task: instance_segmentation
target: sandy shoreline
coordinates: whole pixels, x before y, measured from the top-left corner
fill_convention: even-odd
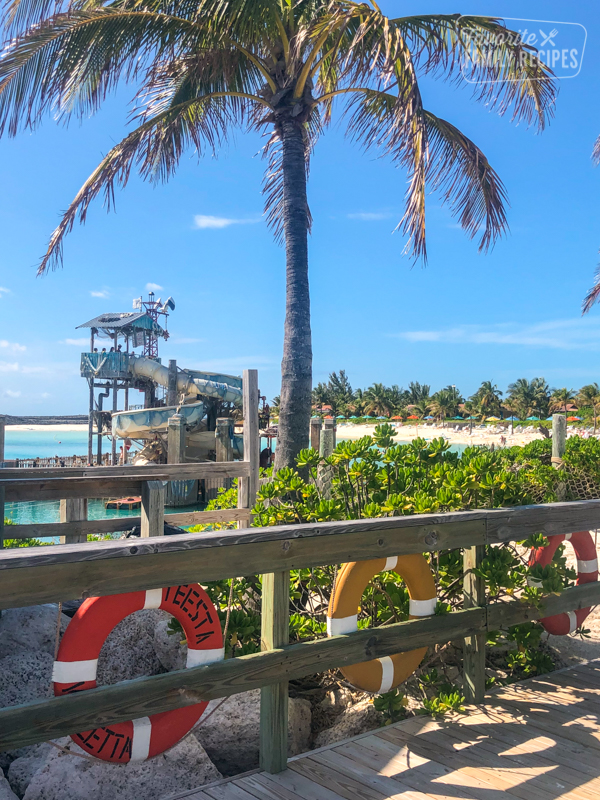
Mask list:
[[[536,429],[530,428],[531,432],[510,435],[510,430],[492,433],[489,428],[482,430],[474,427],[471,435],[468,428],[457,431],[450,427],[418,425],[420,426],[402,426],[397,429],[397,441],[411,441],[419,437],[430,439],[445,437],[451,444],[462,445],[500,445],[500,439],[503,434],[506,438],[506,446],[518,445],[522,446],[542,437]],[[367,435],[373,435],[376,425],[337,425],[337,440],[350,439],[355,440]]]
[[[14,425],[6,424],[6,432],[18,431],[20,432],[25,431],[44,432],[42,431],[57,432],[85,432],[89,429],[87,424],[70,424],[62,423],[60,424],[50,424],[46,425],[42,424],[20,424]]]

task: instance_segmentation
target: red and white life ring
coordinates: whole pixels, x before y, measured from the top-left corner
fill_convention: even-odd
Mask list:
[[[181,623],[188,643],[187,668],[223,660],[224,654],[222,633],[217,611],[204,589],[197,583],[88,599],[81,606],[70,622],[62,638],[53,670],[54,695],[64,695],[95,688],[98,658],[105,640],[114,627],[128,615],[143,609],[161,609],[170,613]],[[178,742],[197,722],[207,706],[207,701],[192,705],[72,735],[72,739],[87,752],[102,760],[120,763],[144,761],[163,752]]]
[[[598,581],[598,559],[595,545],[589,531],[580,531],[574,533],[549,537],[549,546],[533,549],[530,555],[529,566],[539,565],[545,567],[550,563],[559,545],[564,541],[568,541],[573,546],[577,559],[577,585]],[[573,632],[583,624],[591,609],[589,607],[575,611],[565,612],[539,620],[546,631],[554,635],[565,635]],[[528,578],[528,585],[541,588],[542,583],[532,578]]]

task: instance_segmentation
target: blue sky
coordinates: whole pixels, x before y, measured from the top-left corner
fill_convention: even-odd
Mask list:
[[[504,388],[515,378],[542,375],[554,386],[576,387],[599,378],[600,307],[581,319],[581,301],[592,280],[600,244],[600,170],[594,169],[589,156],[600,129],[600,111],[597,91],[600,61],[600,10],[594,2],[533,2],[527,2],[527,18],[581,23],[589,35],[579,76],[561,81],[555,119],[541,136],[473,102],[469,89],[423,79],[422,90],[426,107],[459,127],[482,148],[508,189],[510,233],[487,255],[480,255],[434,194],[429,198],[427,223],[429,262],[424,269],[402,256],[404,240],[392,232],[401,215],[407,176],[385,160],[366,155],[344,138],[343,126],[330,129],[315,148],[308,192],[315,225],[309,245],[315,384],[333,370],[346,369],[354,387],[378,381],[406,386],[411,379],[431,384],[434,389],[452,382],[467,395],[486,379]],[[85,413],[87,384],[78,374],[82,332],[76,326],[103,311],[127,310],[149,282],[163,287],[157,293],[174,297],[178,305],[169,322],[172,338],[160,349],[163,359],[176,357],[179,365],[238,373],[245,367],[258,367],[261,389],[269,398],[278,393],[284,310],[284,250],[275,244],[262,218],[260,137],[238,133],[217,159],[198,160],[190,151],[171,183],[155,188],[134,177],[117,198],[117,213],[107,214],[100,202],[93,204],[85,226],[77,225],[66,241],[64,268],[36,279],[36,264],[60,215],[105,152],[126,133],[128,87],[123,87],[94,118],[65,129],[48,118],[39,131],[0,141],[0,237],[0,413]],[[394,1],[381,3],[389,14],[456,12],[522,17],[523,2]]]

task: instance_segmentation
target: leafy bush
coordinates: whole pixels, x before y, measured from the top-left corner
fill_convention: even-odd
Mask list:
[[[579,499],[579,494],[600,488],[600,441],[569,439],[561,472],[551,467],[551,441],[541,439],[526,446],[494,450],[470,446],[460,455],[451,451],[443,438],[427,441],[419,438],[406,445],[395,444],[396,429],[386,423],[377,427],[373,435],[339,443],[331,456],[323,460],[315,450],[302,450],[297,462],[300,470],[283,469],[260,487],[254,511],[254,526],[264,526],[492,508],[556,500],[560,482],[566,485],[569,499]],[[519,596],[538,606],[544,593],[560,591],[575,580],[575,572],[566,567],[563,545],[557,549],[551,565],[528,567],[529,549],[546,545],[549,541],[540,533],[521,543],[486,547],[484,559],[475,573],[484,579],[490,600],[501,601]],[[460,710],[464,699],[456,682],[463,654],[449,643],[434,650],[401,691],[388,692],[376,699],[376,706],[392,721],[404,715],[408,696],[419,701],[422,712],[437,715]],[[530,622],[489,634],[488,666],[497,673],[488,682],[509,682],[551,670],[554,663],[538,623]],[[290,573],[290,642],[326,636],[325,618],[338,565],[294,571]],[[228,654],[236,655],[260,649],[260,576],[235,579],[226,648]],[[385,572],[375,577],[364,593],[359,614],[359,629],[408,620],[409,594],[403,582],[395,572]],[[463,589],[462,551],[446,550],[427,555],[436,582],[438,598],[437,615],[462,607]],[[230,587],[229,581],[210,583],[207,589],[225,619]],[[237,506],[237,489],[222,492],[208,507],[229,508]],[[542,589],[527,586],[528,578],[542,582]]]

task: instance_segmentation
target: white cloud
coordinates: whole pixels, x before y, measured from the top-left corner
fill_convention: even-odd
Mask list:
[[[15,342],[10,342],[6,340],[0,340],[0,348],[9,349],[14,352],[23,352],[27,350],[26,346],[20,344]]]
[[[5,390],[5,395],[12,398],[17,398],[21,396],[21,391]]]
[[[147,291],[158,291],[163,290],[163,288],[165,288],[158,284],[149,282],[148,284],[147,282],[146,287],[145,287]]]
[[[528,325],[516,323],[503,323],[492,325],[459,325],[444,329],[406,331],[390,335],[414,343],[425,342],[458,345],[468,344],[485,345],[501,345],[524,346],[568,350],[597,350],[600,345],[600,318],[577,318],[575,319],[557,320]]]
[[[376,221],[388,219],[391,217],[391,213],[387,212],[359,212],[355,213],[351,213],[346,216],[351,219],[363,221]]]
[[[209,215],[194,215],[194,227],[198,229],[221,229],[238,224],[254,224],[260,222],[260,218],[248,219],[239,219],[220,217]]]
[[[109,297],[109,291],[107,290],[91,290],[90,293],[91,296],[97,298],[101,298],[105,299]]]
[[[90,341],[89,338],[66,338],[66,339],[58,343],[62,344],[77,346],[84,346],[89,345]]]
[[[0,297],[1,299],[3,294],[7,294],[11,292],[11,290],[5,287],[1,287],[0,285]]]
[[[18,362],[11,363],[4,361],[0,361],[0,372],[19,372],[19,366]]]

